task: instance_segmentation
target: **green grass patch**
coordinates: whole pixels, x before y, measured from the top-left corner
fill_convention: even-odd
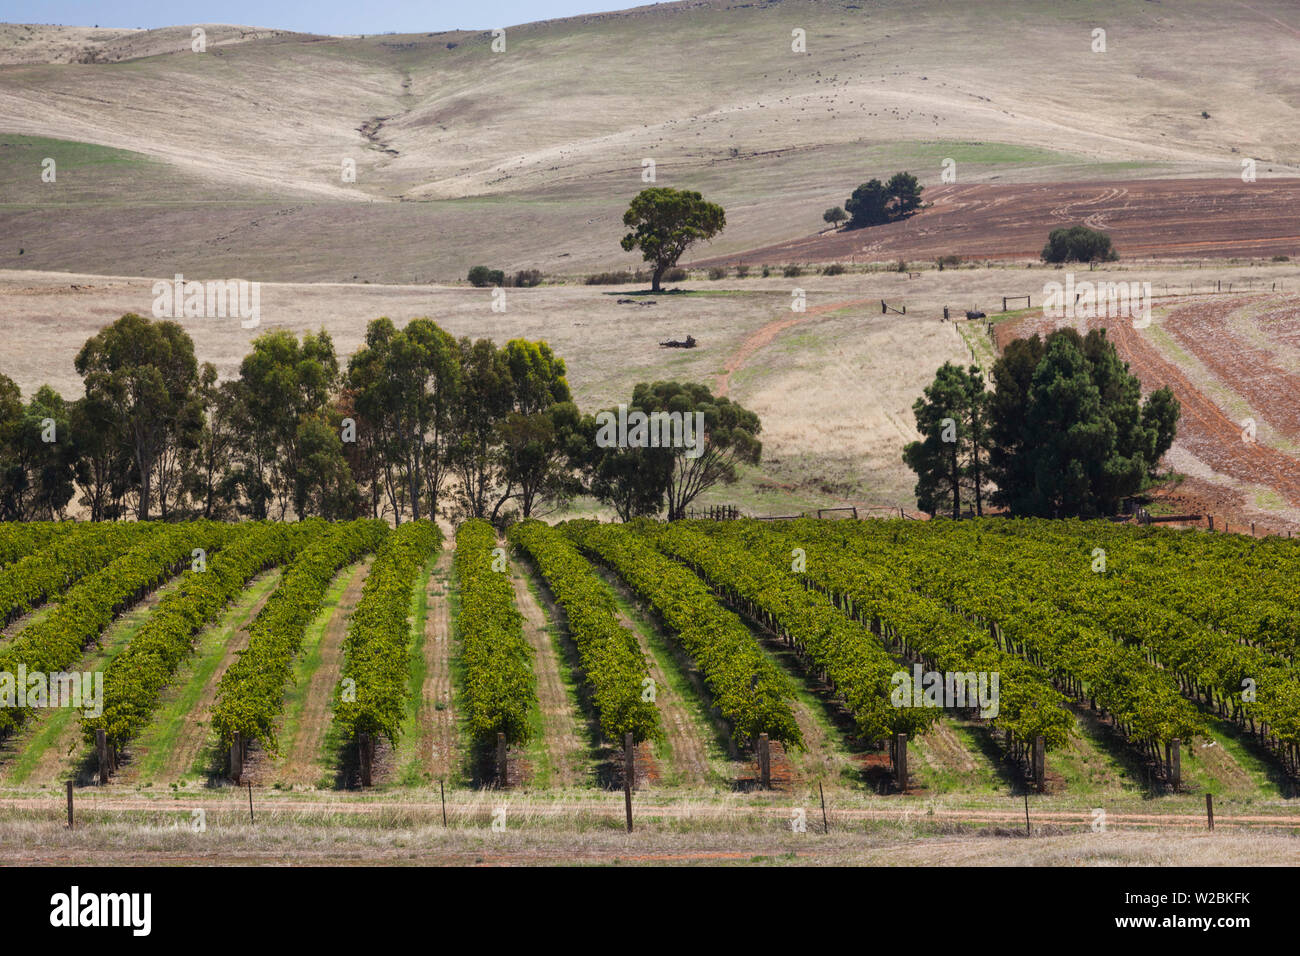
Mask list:
[[[730,787],[732,777],[725,728],[710,716],[710,706],[703,693],[698,690],[681,663],[682,653],[636,605],[610,583],[606,569],[597,567],[598,575],[618,607],[644,641],[663,676],[669,691],[682,702],[690,718],[693,732],[704,744],[709,760],[709,782],[718,788]],[[653,744],[665,787],[677,786],[682,782],[674,768],[672,744],[666,736]]]
[[[9,765],[7,776],[10,783],[19,785],[26,782],[49,748],[56,745],[67,736],[73,723],[78,722],[84,710],[63,707],[37,712],[31,730],[24,733],[25,743],[21,744],[17,757]],[[116,656],[127,647],[152,614],[154,601],[148,606],[138,606],[129,610],[118,618],[107,628],[98,641],[77,666],[77,670],[83,672],[103,672]],[[158,589],[155,596],[160,599],[179,587],[179,579],[174,579]],[[73,749],[85,749],[79,745],[79,735]]]
[[[408,688],[396,764],[400,768],[398,782],[401,786],[416,786],[431,781],[431,775],[423,770],[419,751],[419,722],[421,710],[427,706],[434,706],[433,702],[424,700],[422,693],[428,669],[424,652],[429,604],[429,589],[438,557],[437,553],[431,556],[418,578],[412,594],[411,609],[411,637],[408,669],[409,673]],[[445,589],[445,579],[441,579]]]
[[[322,600],[319,612],[305,631],[302,645],[293,664],[291,681],[285,695],[283,722],[279,734],[282,747],[286,748],[292,745],[300,727],[312,677],[323,661],[321,645],[325,631],[335,614],[341,612],[340,603],[344,593],[359,564],[352,564],[340,571],[331,582]],[[330,725],[325,735],[321,753],[316,756],[324,773],[327,769],[337,748],[333,727],[332,708],[327,719]]]
[[[251,623],[257,603],[268,597],[279,582],[281,572],[277,569],[253,581],[230,606],[220,622],[199,632],[195,653],[182,668],[166,692],[153,720],[140,737],[134,750],[140,752],[140,778],[142,782],[150,782],[157,778],[183,730],[193,723],[193,711],[204,691],[216,677],[216,671],[224,655],[226,647],[237,631]],[[200,775],[206,771],[206,764],[200,764],[192,772]]]

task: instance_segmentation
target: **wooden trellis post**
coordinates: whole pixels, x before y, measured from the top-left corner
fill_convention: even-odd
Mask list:
[[[631,732],[626,732],[624,739],[625,761],[624,778],[625,804],[627,832],[631,833],[633,829],[632,804],[632,793],[635,776],[635,760],[634,737]]]
[[[242,741],[240,732],[234,732],[230,750],[230,777],[233,782],[238,784],[242,775],[243,753]]]
[[[895,735],[894,758],[897,782],[901,792],[906,792],[907,786],[907,734],[900,733]]]
[[[365,731],[358,733],[357,738],[361,785],[367,787],[372,786],[372,770],[373,750],[371,736]]]

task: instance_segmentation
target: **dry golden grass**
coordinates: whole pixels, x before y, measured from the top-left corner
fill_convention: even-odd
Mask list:
[[[190,53],[187,28],[105,35],[62,28],[5,27],[0,42],[0,130],[124,149],[139,155],[148,202],[66,205],[68,193],[36,176],[0,210],[5,233],[26,249],[26,262],[0,249],[0,265],[135,274],[206,268],[254,272],[267,279],[404,281],[459,278],[478,261],[505,268],[581,271],[633,263],[617,246],[625,203],[641,186],[642,159],[656,160],[659,185],[700,189],[729,209],[729,226],[707,252],[720,255],[814,233],[826,206],[841,203],[858,182],[905,168],[934,185],[945,157],[956,159],[960,183],[1239,175],[1241,157],[1258,158],[1260,175],[1295,175],[1296,120],[1284,47],[1294,44],[1297,24],[1288,0],[1261,0],[1222,18],[1215,0],[1185,0],[1174,6],[1111,0],[1076,10],[1048,0],[992,0],[978,4],[789,2],[777,6],[691,3],[509,27],[506,53],[493,54],[487,32],[364,37],[321,37],[209,25],[208,53]],[[68,52],[89,43],[114,63],[98,66],[67,65]],[[1091,29],[1108,30],[1108,52],[1091,52]],[[807,30],[808,54],[791,53],[790,33]],[[344,157],[357,162],[357,183],[340,182]],[[208,202],[211,190],[261,203]]]
[[[636,832],[624,833],[620,794],[571,794],[553,799],[510,793],[451,793],[446,829],[436,801],[408,802],[378,795],[369,800],[321,799],[314,809],[275,808],[294,797],[256,792],[255,821],[250,823],[241,790],[223,796],[189,794],[113,800],[132,809],[110,809],[97,793],[79,792],[76,829],[67,830],[57,794],[37,807],[0,809],[0,850],[10,863],[193,864],[278,864],[291,857],[297,865],[342,864],[479,864],[498,865],[617,863],[634,864],[788,864],[1190,866],[1294,865],[1300,861],[1300,840],[1294,829],[1234,826],[1226,817],[1214,833],[1154,816],[1147,824],[1120,823],[1093,832],[1086,809],[1072,814],[1073,822],[1051,824],[1035,809],[1034,836],[1026,838],[1018,821],[999,822],[977,807],[941,818],[925,817],[923,804],[908,811],[898,798],[870,801],[876,811],[832,806],[829,833],[822,832],[818,809],[808,806],[806,833],[791,829],[793,798],[760,800],[704,793],[665,805],[641,805],[656,795],[637,795]],[[194,829],[201,807],[203,831]],[[1295,826],[1294,816],[1273,818]]]
[[[981,326],[940,322],[943,306],[983,309],[996,318],[1003,294],[1031,293],[1038,302],[1045,281],[1061,280],[1061,272],[1039,267],[925,271],[918,280],[890,272],[683,283],[700,295],[656,297],[653,306],[617,304],[626,289],[569,285],[507,290],[506,313],[492,312],[490,291],[462,287],[347,284],[263,284],[261,327],[244,331],[234,319],[183,319],[201,361],[213,361],[222,377],[233,377],[254,336],[273,328],[329,331],[341,356],[359,348],[367,321],[383,314],[399,323],[427,314],[455,336],[546,339],[565,360],[576,400],[587,411],[627,401],[636,382],[670,378],[703,381],[716,387],[726,380],[729,396],[761,414],[765,460],[736,487],[719,489],[717,496],[761,515],[845,504],[912,506],[912,475],[901,463],[902,446],[913,437],[912,404],[943,361],[970,362],[969,342],[981,345]],[[0,271],[0,304],[6,340],[0,368],[28,394],[47,382],[72,397],[82,390],[72,359],[87,338],[125,312],[151,313],[151,279]],[[1123,263],[1088,275],[1091,279],[1151,281],[1156,295],[1195,283],[1203,289],[1216,279],[1300,286],[1300,267],[1292,263],[1201,268]],[[660,349],[658,341],[693,334],[701,345],[693,350]],[[808,312],[789,310],[793,287],[805,289]],[[907,316],[879,313],[880,298],[908,309]],[[773,323],[794,323],[770,337],[762,331]],[[1189,471],[1197,466],[1183,457],[1176,460]],[[751,352],[748,342],[766,342]],[[865,303],[838,309],[837,303]]]

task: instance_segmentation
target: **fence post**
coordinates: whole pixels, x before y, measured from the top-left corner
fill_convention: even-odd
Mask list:
[[[369,733],[362,731],[357,736],[360,769],[361,785],[365,787],[371,786],[372,780],[372,758],[371,739]]]
[[[624,738],[625,762],[625,783],[624,787],[625,795],[626,824],[627,832],[633,832],[632,803],[632,792],[635,775],[635,761],[634,738],[632,732],[626,732]]]
[[[108,784],[110,772],[106,734],[104,728],[97,728],[95,733],[96,747],[99,769],[99,779],[101,784]]]
[[[505,788],[507,781],[507,747],[504,733],[498,731],[497,738],[497,767],[498,785]]]
[[[1206,792],[1206,807],[1208,828],[1210,831],[1214,831],[1213,794]]]
[[[1208,530],[1212,532],[1214,531],[1214,516],[1209,514],[1208,519]]]
[[[770,761],[770,748],[769,735],[765,733],[760,733],[758,743],[758,750],[760,782],[763,789],[771,789]]]
[[[74,826],[73,799],[73,782],[70,778],[66,783],[67,812],[68,828],[73,830]]]
[[[233,782],[238,784],[242,775],[243,752],[241,734],[240,732],[234,732],[230,750],[230,776]]]

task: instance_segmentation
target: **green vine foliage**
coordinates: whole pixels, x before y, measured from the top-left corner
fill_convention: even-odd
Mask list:
[[[143,730],[155,711],[160,694],[183,661],[192,653],[195,639],[202,628],[214,622],[255,576],[290,560],[301,549],[321,536],[328,526],[315,520],[293,524],[254,522],[237,526],[236,537],[207,563],[206,569],[185,571],[178,589],[165,596],[125,649],[116,656],[105,671],[103,708],[99,717],[82,717],[82,734],[87,743],[94,743],[96,731],[103,728],[110,744],[117,750]]]
[[[364,519],[334,525],[304,549],[286,569],[279,584],[251,626],[248,645],[219,681],[212,725],[223,745],[229,745],[237,732],[244,741],[257,739],[268,752],[278,752],[277,723],[283,707],[285,688],[291,677],[293,660],[301,646],[307,627],[317,614],[330,583],[339,570],[378,548],[391,531],[383,521]]]
[[[706,584],[692,571],[659,552],[643,537],[646,524],[604,525],[589,521],[567,522],[565,530],[578,545],[613,569],[641,598],[647,602],[674,633],[703,676],[715,706],[730,726],[737,745],[750,746],[762,732],[792,748],[802,747],[803,741],[789,701],[794,697],[793,685],[736,615],[720,605]]]
[[[496,533],[487,521],[475,519],[463,523],[457,530],[455,566],[460,588],[460,610],[458,621],[464,677],[462,700],[469,732],[479,745],[492,743],[501,732],[509,744],[523,744],[530,738],[529,714],[537,701],[532,649],[522,633],[522,619],[514,603],[513,587],[499,557],[493,553],[497,546]]]
[[[335,704],[335,723],[349,739],[364,731],[373,737],[382,735],[397,744],[410,679],[411,607],[413,588],[420,571],[441,546],[442,534],[432,521],[420,520],[403,523],[380,545],[350,623],[344,647],[345,660]]]
[[[82,657],[87,645],[102,633],[115,617],[191,563],[195,548],[212,555],[238,534],[236,526],[202,521],[162,526],[155,532],[145,532],[136,544],[67,591],[58,605],[48,615],[25,628],[0,651],[0,673],[18,674],[19,669],[47,674],[69,671]],[[0,710],[0,733],[8,733],[22,725],[30,716],[30,708],[7,707]]]
[[[563,611],[567,628],[578,651],[579,660],[604,739],[621,744],[627,733],[632,733],[636,742],[661,737],[662,731],[648,673],[647,662],[635,635],[619,623],[617,608],[608,589],[585,558],[561,532],[539,521],[530,520],[514,525],[509,531],[509,542],[527,553]]]

